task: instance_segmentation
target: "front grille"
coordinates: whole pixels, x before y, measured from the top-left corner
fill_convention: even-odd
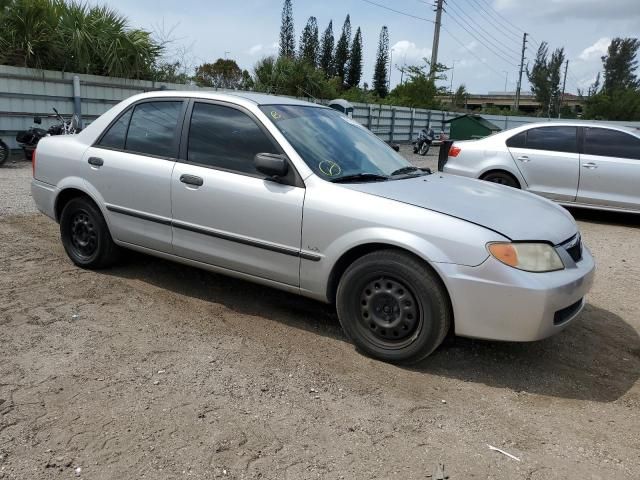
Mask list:
[[[578,234],[565,242],[561,245],[567,252],[576,263],[582,259],[582,252],[583,248],[580,234]]]
[[[555,312],[554,316],[554,320],[553,322],[555,326],[560,325],[564,323],[573,317],[580,309],[582,305],[583,299],[581,299],[569,306]]]

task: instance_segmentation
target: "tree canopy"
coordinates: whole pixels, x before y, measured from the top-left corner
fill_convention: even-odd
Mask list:
[[[130,27],[128,20],[114,9],[104,6],[90,6],[82,2],[57,0],[11,0],[3,2],[4,6],[0,11],[0,63],[17,66],[139,79],[152,79],[156,65],[163,51],[163,45],[153,39],[151,33],[145,30]]]
[[[293,58],[295,55],[295,32],[293,19],[292,0],[284,0],[282,12],[282,19],[279,42],[279,57]]]

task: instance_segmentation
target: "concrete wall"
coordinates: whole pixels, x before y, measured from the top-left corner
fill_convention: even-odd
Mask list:
[[[0,65],[0,137],[12,148],[16,148],[15,136],[18,131],[26,129],[33,125],[33,117],[37,115],[43,117],[42,128],[58,123],[53,114],[52,107],[56,107],[63,116],[69,116],[74,112],[73,91],[73,73],[40,70]],[[366,126],[386,141],[407,142],[416,136],[420,129],[430,123],[436,132],[445,131],[448,135],[449,125],[445,121],[460,114],[452,112],[355,103],[354,108],[354,119]],[[119,102],[133,95],[162,87],[175,90],[217,90],[213,88],[201,88],[197,86],[87,75],[80,74],[80,82],[82,119],[87,124]],[[547,120],[538,118],[488,115],[482,116],[503,129],[512,128],[527,123]],[[640,126],[640,122],[616,122],[622,124]],[[324,99],[317,103],[327,103]]]

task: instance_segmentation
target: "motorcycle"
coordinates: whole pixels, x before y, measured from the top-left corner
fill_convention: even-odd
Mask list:
[[[9,156],[10,151],[8,145],[0,139],[0,166],[4,164],[8,158]]]
[[[71,118],[65,119],[54,107],[55,117],[61,122],[50,127],[46,130],[38,127],[32,127],[27,130],[18,132],[16,136],[16,140],[22,148],[27,160],[32,160],[34,152],[39,141],[46,136],[67,135],[77,134],[81,131],[78,117],[75,113]],[[34,117],[34,123],[39,126],[43,120],[39,117]]]
[[[423,129],[419,134],[416,141],[412,142],[413,146],[413,153],[423,156],[427,154],[434,139],[435,135],[433,129],[429,128],[429,130]]]

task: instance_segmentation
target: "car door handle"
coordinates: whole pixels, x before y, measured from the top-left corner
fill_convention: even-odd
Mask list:
[[[203,178],[198,176],[185,174],[180,175],[180,181],[185,184],[196,186],[202,186],[203,184]]]
[[[98,157],[89,157],[88,159],[88,163],[93,166],[99,167],[103,165],[104,163],[103,159]]]
[[[592,162],[587,162],[589,163],[584,163],[582,166],[585,168],[590,169],[594,169],[598,168],[597,164]]]
[[[517,157],[518,160],[524,163],[529,162],[531,160],[528,156],[524,155]]]

